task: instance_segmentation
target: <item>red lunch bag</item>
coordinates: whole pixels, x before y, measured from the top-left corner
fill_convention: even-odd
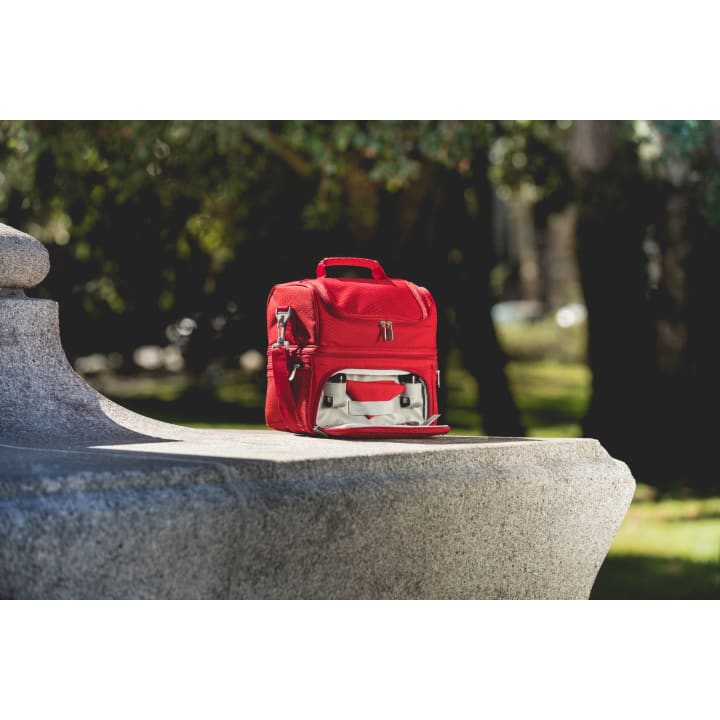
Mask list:
[[[324,258],[317,266],[317,277],[275,285],[270,292],[267,305],[268,349],[268,384],[265,413],[267,426],[280,430],[329,437],[401,438],[446,434],[449,430],[448,425],[438,425],[437,388],[439,381],[436,342],[437,313],[434,301],[428,290],[405,280],[389,278],[377,261],[367,258]],[[332,266],[369,268],[372,278],[331,278],[326,276],[326,268]]]

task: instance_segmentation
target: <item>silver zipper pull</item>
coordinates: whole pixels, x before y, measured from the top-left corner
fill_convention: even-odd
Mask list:
[[[386,329],[390,336],[385,338],[389,340],[389,341],[393,341],[394,339],[393,325],[392,321],[386,321]]]
[[[379,325],[381,329],[382,339],[383,341],[387,341],[387,325],[386,321],[379,321]]]
[[[289,375],[289,382],[293,381],[298,369],[301,367],[301,363],[294,363],[291,373]]]

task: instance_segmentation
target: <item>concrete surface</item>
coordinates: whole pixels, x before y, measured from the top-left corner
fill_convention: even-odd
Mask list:
[[[0,598],[586,598],[631,499],[635,484],[626,466],[610,457],[596,441],[445,437],[422,440],[348,441],[301,437],[273,431],[218,431],[183,428],[143,418],[112,403],[87,386],[68,364],[60,344],[56,302],[28,299],[20,292],[0,294]],[[0,233],[0,267],[14,266],[5,251],[17,252],[17,237],[9,244]]]

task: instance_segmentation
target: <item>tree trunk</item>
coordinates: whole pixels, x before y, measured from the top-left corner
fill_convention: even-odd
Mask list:
[[[656,431],[654,404],[656,369],[654,324],[647,302],[647,262],[643,246],[648,219],[646,213],[647,201],[637,168],[621,147],[621,122],[578,121],[574,124],[571,142],[571,156],[578,174],[579,192],[576,229],[577,248],[580,274],[588,312],[588,357],[593,376],[591,401],[583,424],[584,434],[598,438],[612,455],[626,461],[639,479],[652,482],[657,479],[653,462]]]
[[[465,366],[478,381],[478,408],[483,419],[485,432],[490,435],[507,436],[524,436],[525,431],[505,373],[506,357],[499,344],[491,314],[494,301],[490,285],[490,273],[494,265],[493,226],[494,191],[488,175],[489,164],[487,153],[477,153],[472,168],[472,185],[477,201],[477,213],[474,218],[468,215],[464,200],[464,191],[455,195],[460,199],[468,222],[468,229],[458,238],[461,242],[460,248],[464,261],[459,267],[459,276],[453,287],[455,294],[454,304],[457,330],[456,342],[463,356]]]
[[[718,373],[717,330],[717,275],[720,264],[720,237],[702,211],[709,199],[682,174],[667,172],[674,181],[667,183],[657,233],[660,268],[656,307],[657,315],[659,366],[658,391],[663,400],[660,426],[658,430],[658,446],[664,450],[662,468],[670,483],[707,492],[717,492],[719,483],[711,469],[714,463],[716,424],[708,419],[720,403],[720,377]],[[716,167],[720,163],[719,148],[714,144],[715,156],[708,148],[709,162]]]

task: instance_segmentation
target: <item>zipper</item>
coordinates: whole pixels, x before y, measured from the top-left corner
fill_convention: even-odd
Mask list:
[[[342,357],[347,358],[348,356],[383,357],[388,357],[388,350],[378,349],[370,349],[363,347],[349,347],[340,351],[329,350],[321,349],[317,346],[305,346],[303,347],[298,347],[297,350],[289,349],[292,356],[296,351],[299,356],[303,355],[325,357]],[[434,359],[436,355],[435,349],[432,349],[425,353],[406,353],[393,351],[393,358],[401,358],[409,360],[423,360],[430,361]]]
[[[323,301],[328,312],[336,318],[352,322],[365,322],[373,320],[373,316],[339,315],[333,311],[332,304],[319,286],[311,281],[299,281],[293,284],[309,289],[313,306],[313,313],[317,322],[316,333],[316,341],[320,341],[322,335],[320,301]],[[396,321],[396,324],[411,326],[424,321],[431,315],[426,301],[416,287],[407,281],[402,281],[417,303],[421,313],[419,320],[406,320]],[[394,341],[393,321],[379,321],[381,326],[381,332],[384,341]]]
[[[379,323],[381,330],[382,339],[385,341],[394,341],[393,325],[393,321],[389,321],[381,320]]]
[[[292,379],[299,368],[308,368],[308,361],[314,357],[337,357],[348,358],[348,355],[365,356],[369,358],[380,357],[387,357],[387,351],[379,350],[368,350],[364,348],[349,348],[345,351],[333,351],[319,350],[317,346],[309,347],[302,347],[298,346],[295,348],[288,348],[288,355],[292,366]],[[417,361],[427,361],[434,357],[433,353],[421,354],[414,354],[394,353],[393,357],[400,360]],[[268,362],[268,369],[272,363]]]
[[[294,362],[293,365],[292,369],[289,375],[288,380],[291,383],[294,379],[298,369],[299,369],[303,366],[301,362]]]

